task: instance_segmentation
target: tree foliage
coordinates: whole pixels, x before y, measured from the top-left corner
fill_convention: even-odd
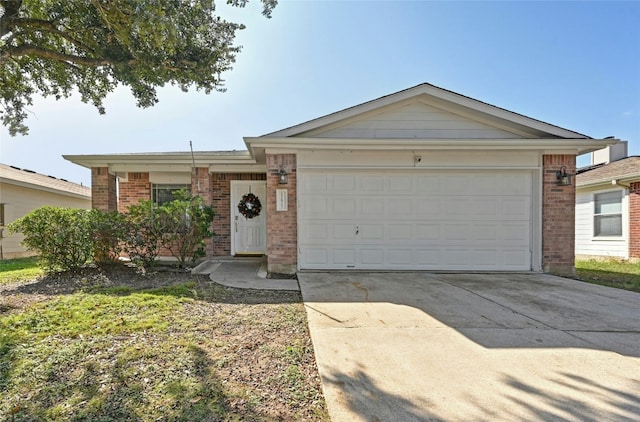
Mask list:
[[[225,90],[221,74],[231,69],[240,47],[234,45],[235,34],[243,25],[226,21],[215,14],[214,0],[0,0],[0,117],[11,135],[26,134],[27,107],[32,104],[34,95],[59,99],[69,97],[76,88],[83,102],[92,103],[104,114],[103,99],[120,84],[128,86],[140,107],[149,107],[158,102],[156,89],[167,84],[177,85],[185,92],[191,87],[207,92]],[[262,0],[264,16],[269,17],[278,0]],[[244,7],[249,0],[226,0],[231,5]]]

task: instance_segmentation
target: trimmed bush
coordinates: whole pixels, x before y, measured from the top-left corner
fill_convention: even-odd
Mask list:
[[[175,192],[176,199],[159,207],[159,216],[162,221],[163,233],[162,241],[165,248],[169,250],[182,266],[188,261],[194,261],[200,257],[205,256],[205,239],[212,236],[211,225],[214,215],[214,211],[212,207],[205,205],[204,200],[198,196],[192,196],[187,192],[183,190]]]
[[[10,233],[21,232],[24,236],[23,244],[30,250],[36,252],[40,255],[41,263],[46,271],[69,270],[80,268],[92,260],[94,249],[94,228],[92,222],[92,214],[90,210],[45,206],[34,210],[9,225]]]

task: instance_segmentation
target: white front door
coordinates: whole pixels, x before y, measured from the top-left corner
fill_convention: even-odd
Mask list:
[[[231,251],[232,255],[241,254],[266,254],[267,250],[266,236],[267,208],[266,185],[266,181],[231,181]],[[244,196],[251,193],[256,196],[261,205],[261,209],[260,213],[252,218],[247,218],[240,212],[238,207]]]

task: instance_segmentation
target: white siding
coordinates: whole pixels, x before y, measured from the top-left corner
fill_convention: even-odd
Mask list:
[[[521,137],[513,133],[490,126],[423,103],[414,103],[363,119],[335,125],[306,133],[305,136],[336,138],[397,138],[454,139],[512,139]]]
[[[91,209],[91,198],[84,199],[58,194],[7,184],[2,184],[0,202],[5,203],[5,219],[7,225],[35,209],[45,205],[76,208]],[[21,244],[23,236],[18,234],[9,235],[8,230],[4,229],[2,243],[2,254],[4,259],[28,255],[29,254]]]
[[[619,238],[598,239],[593,236],[594,226],[594,195],[603,192],[609,192],[617,189],[609,189],[605,190],[581,192],[576,193],[575,234],[575,252],[577,256],[598,256],[607,257],[628,258],[628,193],[623,189],[622,207],[623,213],[622,220],[623,236]]]

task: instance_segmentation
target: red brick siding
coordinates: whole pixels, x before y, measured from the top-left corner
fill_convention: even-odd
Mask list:
[[[118,204],[116,190],[116,180],[115,176],[110,174],[107,167],[96,167],[91,169],[92,183],[92,208],[107,211],[116,211]]]
[[[268,212],[267,220],[268,271],[276,273],[294,273],[297,269],[297,200],[296,196],[297,190],[296,158],[295,154],[266,155],[267,169],[267,207]],[[287,188],[288,194],[288,211],[276,211],[276,201],[275,190]],[[288,185],[280,185],[278,172],[282,167],[288,174]]]
[[[640,182],[635,182],[630,185],[629,194],[629,257],[635,259],[640,259]]]
[[[231,253],[231,187],[231,180],[260,181],[266,180],[266,175],[263,173],[214,173],[210,175],[210,188],[211,202],[214,208],[215,212],[213,223],[213,230],[215,234],[213,239],[212,252],[212,256],[229,256]]]
[[[149,180],[149,173],[145,172],[144,173],[138,172],[130,172],[128,174],[127,181],[120,181],[119,188],[119,197],[118,210],[121,212],[126,212],[128,206],[137,204],[141,200],[151,200],[151,184]]]
[[[544,271],[560,274],[571,274],[575,272],[575,180],[572,176],[572,183],[568,186],[557,186],[556,171],[565,165],[567,173],[575,174],[576,160],[574,155],[543,155],[543,197],[542,220],[542,266]]]

